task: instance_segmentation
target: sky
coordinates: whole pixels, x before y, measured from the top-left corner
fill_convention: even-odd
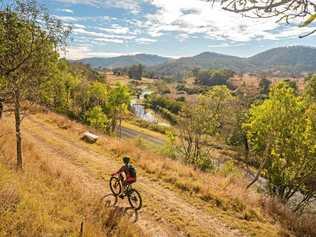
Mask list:
[[[41,4],[48,8],[50,14],[61,20],[66,25],[72,25],[72,33],[67,48],[66,59],[78,59],[90,57],[109,57],[141,53],[152,54],[176,58],[195,55],[207,51],[245,57],[251,56],[267,49],[283,46],[299,45],[316,46],[316,34],[299,40],[298,35],[311,31],[311,26],[304,28],[297,27],[298,22],[294,22],[290,25],[277,23],[275,19],[254,19],[242,16],[238,14],[222,10],[219,5],[212,5],[204,0],[38,0]]]

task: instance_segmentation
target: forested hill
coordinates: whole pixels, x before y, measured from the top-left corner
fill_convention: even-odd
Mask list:
[[[251,72],[266,71],[284,74],[298,74],[314,72],[316,71],[316,48],[301,46],[293,46],[289,47],[281,47],[268,50],[248,58],[244,58],[220,54],[216,53],[206,52],[200,54],[192,57],[185,57],[177,59],[172,59],[155,55],[142,54],[107,58],[88,58],[76,61],[91,65],[94,68],[100,67],[109,68],[127,67],[136,64],[142,64],[148,68],[146,69],[161,75],[172,75],[186,72],[196,68],[206,69],[209,68],[224,68],[233,70],[237,72]]]
[[[256,65],[256,70],[270,70],[277,71],[294,73],[311,72],[316,72],[316,48],[312,47],[293,46],[291,47],[283,47],[271,49],[264,52],[258,54],[252,57],[248,58],[248,61],[255,65]]]
[[[291,47],[283,47],[271,49],[247,58],[236,57],[232,56],[206,52],[193,57],[180,58],[180,59],[170,62],[165,63],[162,65],[155,66],[150,69],[157,73],[168,75],[178,73],[183,73],[194,68],[208,69],[209,68],[223,68],[232,70],[238,72],[260,72],[265,71],[283,74],[298,74],[314,72],[316,71],[316,48],[300,46],[293,46]]]
[[[158,74],[167,75],[177,74],[181,74],[187,71],[190,71],[195,68],[207,69],[210,68],[223,68],[230,69],[237,72],[245,70],[250,71],[251,67],[246,59],[238,57],[220,54],[208,52],[205,52],[198,55],[191,57],[185,57],[172,61],[170,61],[161,65],[154,66],[148,69]]]
[[[75,62],[80,62],[85,64],[89,64],[91,67],[96,68],[100,67],[105,68],[113,69],[114,68],[126,67],[131,66],[137,64],[141,64],[145,66],[150,66],[157,65],[165,63],[170,60],[170,58],[147,54],[137,54],[135,55],[130,55],[114,57],[104,58],[92,57],[94,58],[88,58],[72,61]]]

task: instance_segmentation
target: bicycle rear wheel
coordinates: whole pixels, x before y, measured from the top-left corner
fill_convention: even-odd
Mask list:
[[[139,210],[142,206],[142,199],[138,191],[134,189],[131,189],[128,194],[128,200],[130,204],[135,210]]]
[[[109,181],[111,192],[116,196],[120,194],[122,190],[122,186],[120,181],[119,178],[115,177],[111,177],[110,181]]]

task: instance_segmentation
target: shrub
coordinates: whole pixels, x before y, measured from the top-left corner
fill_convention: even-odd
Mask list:
[[[86,113],[86,121],[92,126],[96,128],[100,128],[105,129],[106,126],[108,122],[106,115],[103,112],[101,107],[99,106],[95,106]]]
[[[265,198],[261,200],[262,206],[265,210],[267,212],[276,219],[280,221],[283,226],[292,231],[298,236],[304,236],[309,237],[316,236],[316,221],[315,214],[307,214],[307,213],[300,215],[293,212],[276,198]]]
[[[168,110],[173,113],[177,114],[180,111],[182,107],[182,103],[173,99],[168,98],[164,96],[151,96],[148,100],[149,103],[152,109],[156,110],[160,107],[164,108]]]
[[[209,86],[222,85],[227,85],[228,83],[228,79],[234,75],[234,72],[230,70],[222,69],[211,69],[207,71],[200,71],[198,74],[197,78],[197,82],[200,84]]]
[[[166,134],[169,130],[169,128],[168,127],[157,124],[156,124],[139,119],[135,119],[137,120],[134,120],[135,124],[140,127],[149,129],[153,131],[160,132],[158,133]]]

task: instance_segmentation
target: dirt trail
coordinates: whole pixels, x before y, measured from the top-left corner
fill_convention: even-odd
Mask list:
[[[149,236],[245,236],[238,230],[232,229],[205,211],[195,207],[185,200],[178,194],[143,176],[141,174],[135,188],[139,190],[143,198],[144,206],[138,214],[138,224]],[[82,182],[82,188],[90,192],[95,192],[102,197],[109,191],[100,177],[105,174],[109,175],[121,165],[117,161],[95,151],[86,144],[78,139],[76,140],[71,136],[67,136],[65,132],[48,123],[44,122],[33,116],[26,119],[24,123],[24,137],[30,142],[36,144],[36,148],[43,154],[48,154],[58,162],[62,162],[67,169],[74,169]],[[125,206],[127,201],[123,200],[118,203],[119,206]]]

